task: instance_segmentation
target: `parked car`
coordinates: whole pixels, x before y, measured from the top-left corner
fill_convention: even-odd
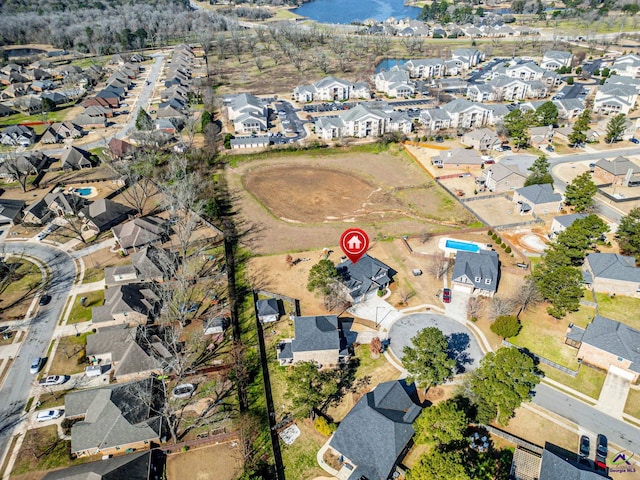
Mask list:
[[[450,303],[451,301],[451,290],[447,288],[446,287],[443,291],[442,299],[443,303]]]
[[[548,145],[546,148],[547,151],[549,152],[553,152],[555,151],[553,146],[552,145]]]
[[[31,374],[37,374],[40,370],[42,367],[43,363],[43,359],[41,357],[37,357],[35,358],[34,358],[31,364],[30,371]]]
[[[41,306],[47,305],[51,300],[52,297],[50,295],[46,294],[45,294],[40,297],[39,304]]]
[[[56,419],[62,416],[64,412],[64,410],[60,409],[54,409],[50,410],[46,410],[38,413],[36,418],[38,422],[42,422],[51,420]]]
[[[187,398],[191,396],[195,390],[195,386],[192,384],[186,383],[188,384],[182,384],[178,385],[173,389],[172,393],[174,398]]]
[[[67,381],[68,377],[67,376],[59,375],[50,375],[38,381],[39,385],[44,386],[50,386],[62,384],[66,381]]]
[[[47,237],[48,235],[49,234],[45,231],[41,232],[36,236],[36,238],[39,242],[40,241]]]
[[[640,140],[634,137],[633,137],[629,139],[631,140],[630,141],[635,144],[640,144]]]
[[[590,454],[590,440],[588,436],[584,435],[582,435],[580,439],[579,454],[581,458],[588,458]]]
[[[596,465],[606,469],[606,460],[608,453],[608,444],[607,437],[602,434],[597,434],[596,451]]]

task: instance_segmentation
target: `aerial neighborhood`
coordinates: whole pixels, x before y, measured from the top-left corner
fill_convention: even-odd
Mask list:
[[[317,479],[365,480],[498,479],[631,479],[640,468],[640,136],[640,47],[630,18],[640,12],[630,5],[610,6],[620,27],[595,18],[594,33],[572,33],[574,5],[512,3],[399,5],[386,20],[372,6],[369,20],[336,17],[335,23],[313,17],[326,0],[285,7],[274,1],[237,5],[224,2],[144,2],[137,24],[110,5],[69,5],[71,11],[110,13],[125,25],[91,23],[82,15],[66,34],[33,36],[34,20],[10,2],[0,10],[25,32],[0,25],[0,394],[0,474],[3,479]],[[61,23],[66,13],[47,13]]]

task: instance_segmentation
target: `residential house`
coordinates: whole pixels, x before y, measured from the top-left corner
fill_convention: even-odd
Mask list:
[[[93,116],[84,114],[80,114],[73,118],[73,123],[81,127],[88,128],[103,128],[107,127],[108,123],[105,116]]]
[[[155,130],[159,130],[160,131],[171,135],[171,136],[177,133],[178,129],[172,120],[176,119],[163,118],[154,120],[154,126]]]
[[[519,79],[525,81],[529,81],[542,80],[545,73],[545,70],[533,62],[526,62],[522,63],[515,63],[505,68],[504,72],[507,77]]]
[[[542,126],[538,127],[529,127],[530,141],[530,145],[537,147],[541,147],[550,143],[554,133],[553,126]]]
[[[618,156],[612,160],[608,160],[603,158],[596,162],[593,171],[593,176],[598,179],[603,183],[616,185],[631,186],[640,184],[640,166],[626,157]]]
[[[144,325],[153,319],[159,310],[160,300],[156,294],[148,285],[140,283],[133,283],[131,284],[124,284],[105,289],[105,298],[104,305],[92,308],[92,322],[95,323],[117,321],[134,325]]]
[[[640,94],[640,83],[637,78],[626,77],[618,75],[612,75],[605,79],[605,85],[610,84],[615,84],[627,86],[633,86]]]
[[[576,221],[576,220],[586,218],[588,215],[581,213],[574,213],[570,214],[558,216],[553,219],[550,229],[550,236],[555,236],[560,233],[564,231]]]
[[[119,107],[119,100],[115,97],[108,98],[98,97],[92,97],[83,101],[81,104],[85,108],[93,106],[96,106],[108,109],[113,109]]]
[[[497,97],[496,96],[497,94],[492,85],[487,83],[477,83],[475,84],[470,84],[467,88],[466,94],[468,99],[473,102],[479,102],[479,103],[491,101],[495,101]]]
[[[470,129],[493,124],[491,112],[491,109],[479,104],[463,99],[455,99],[442,107],[441,110],[443,110],[451,117],[451,127],[456,128],[463,128]]]
[[[177,266],[177,255],[168,250],[149,245],[139,249],[130,255],[131,264],[105,268],[105,283],[107,287],[120,284],[139,282],[162,282],[167,279],[172,278]]]
[[[585,105],[583,101],[577,98],[567,99],[553,100],[553,102],[556,106],[558,110],[558,118],[564,120],[571,120],[579,116],[585,109]]]
[[[116,137],[112,137],[108,144],[109,151],[112,158],[118,160],[125,159],[130,157],[134,154],[136,150],[135,146],[123,140],[117,139]]]
[[[377,91],[385,93],[387,96],[395,98],[412,96],[415,92],[414,86],[410,81],[410,77],[408,72],[398,67],[394,67],[387,71],[381,71],[374,76],[375,87]]]
[[[636,266],[636,262],[634,257],[611,253],[590,253],[587,256],[583,265],[583,280],[588,287],[594,291],[600,293],[617,294],[629,296],[640,296],[640,268]]]
[[[632,54],[623,55],[617,58],[610,69],[615,71],[617,75],[634,78],[640,78],[640,55],[635,54],[631,53]]]
[[[467,167],[480,167],[484,162],[478,152],[472,149],[454,148],[455,149],[441,151],[439,155],[431,158],[431,160],[433,165],[439,168],[452,167],[457,168],[462,166]]]
[[[562,200],[562,196],[558,193],[554,193],[552,184],[540,184],[538,185],[533,185],[516,189],[513,198],[517,210],[522,214],[546,214],[560,211]]]
[[[410,133],[413,127],[412,122],[404,112],[389,111],[385,111],[369,107],[359,103],[355,108],[346,111],[342,111],[335,117],[318,117],[315,124],[316,132],[321,138],[329,139],[348,136],[360,138],[381,136],[386,133],[397,131],[404,133]]]
[[[244,136],[237,136],[231,139],[230,140],[230,145],[232,149],[259,148],[263,148],[268,147],[271,143],[271,136],[267,135],[248,135]]]
[[[452,51],[452,60],[460,64],[462,70],[467,70],[472,68],[479,64],[485,58],[485,54],[476,49],[470,48],[460,48]]]
[[[46,170],[52,162],[51,158],[41,152],[32,151],[14,154],[4,159],[0,166],[0,177],[9,182],[17,181],[19,175],[36,175]]]
[[[627,115],[635,106],[638,95],[638,91],[636,87],[631,85],[626,85],[618,83],[607,83],[599,86],[595,97],[593,109],[594,113],[615,114],[623,114]]]
[[[7,225],[5,224],[14,225],[20,223],[20,220],[23,216],[23,210],[26,204],[25,202],[20,200],[6,199],[0,198],[0,225]]]
[[[498,285],[500,272],[498,254],[492,250],[480,250],[476,252],[457,251],[455,259],[455,263],[452,276],[452,286],[453,290],[472,295],[487,296],[494,296]]]
[[[55,86],[53,82],[50,80],[35,80],[31,82],[30,87],[32,91],[40,93],[45,91],[50,90]]]
[[[151,244],[160,243],[167,241],[170,234],[170,228],[166,220],[155,216],[151,216],[139,217],[127,222],[116,225],[111,229],[116,240],[121,250],[125,252],[132,248],[134,249]]]
[[[0,117],[3,117],[12,115],[16,113],[18,113],[17,112],[8,106],[3,104],[0,104]]]
[[[0,134],[0,143],[4,145],[28,147],[35,142],[36,134],[32,128],[21,125],[11,125],[11,126],[4,128]]]
[[[225,317],[219,316],[214,316],[216,317],[209,318],[203,321],[203,331],[204,335],[213,335],[212,341],[221,341],[224,337],[224,333],[230,325],[230,319]]]
[[[484,183],[485,188],[490,191],[496,193],[502,193],[512,191],[524,187],[528,174],[523,172],[517,165],[505,165],[500,163],[487,166],[479,180]]]
[[[546,70],[554,71],[563,67],[571,67],[573,59],[573,54],[570,52],[553,50],[545,51],[540,67]]]
[[[256,302],[256,307],[257,313],[259,320],[263,323],[267,323],[274,322],[278,320],[280,316],[280,310],[277,299],[273,298],[269,298],[265,299],[261,299]]]
[[[74,216],[78,215],[81,210],[86,206],[87,202],[82,196],[63,192],[59,190],[55,190],[45,195],[44,199],[48,207],[52,212],[55,215],[63,217]]]
[[[41,138],[41,142],[44,144],[62,143],[65,139],[72,139],[81,138],[84,134],[82,127],[70,122],[60,122],[58,123],[54,123],[50,125]]]
[[[509,478],[513,480],[555,480],[559,479],[570,480],[609,480],[610,478],[605,470],[599,469],[593,469],[590,462],[586,462],[575,455],[567,455],[565,450],[560,449],[547,442],[544,448],[532,445],[518,446],[514,451],[510,474]]]
[[[108,199],[98,199],[91,203],[80,211],[80,215],[85,223],[84,228],[95,235],[101,232],[105,231],[118,224],[134,213],[134,209],[130,207],[120,204]]]
[[[89,168],[93,167],[91,152],[72,146],[66,146],[61,156],[62,168],[66,170],[79,170],[85,168]]]
[[[117,325],[98,329],[96,333],[87,336],[86,347],[86,355],[92,364],[101,366],[103,372],[108,372],[111,378],[120,382],[125,382],[147,377],[153,374],[157,374],[170,365],[173,356],[162,339],[162,329],[138,325],[131,327],[127,325]]]
[[[58,91],[48,91],[50,92],[45,92],[40,95],[40,100],[46,100],[44,99],[50,100],[54,105],[59,105],[70,102],[69,101],[68,97],[62,93]]]
[[[310,85],[303,85],[295,88],[293,94],[296,101],[301,102],[324,101],[343,101],[352,98],[371,98],[370,92],[363,97],[362,90],[357,91],[358,96],[356,96],[355,83],[329,76]]]
[[[91,105],[84,108],[82,115],[93,117],[110,118],[114,116],[113,109],[111,108],[98,105]]]
[[[358,480],[364,478],[374,480],[383,480],[394,477],[395,468],[402,460],[411,446],[412,438],[415,432],[412,424],[422,409],[414,402],[415,394],[410,395],[402,381],[382,382],[361,398],[341,422],[335,433],[328,441],[329,450],[339,460],[341,467],[336,477],[348,480]]]
[[[163,453],[156,450],[151,450],[109,458],[77,465],[59,470],[51,471],[44,476],[42,480],[116,480],[120,479],[133,480],[159,480],[163,479],[164,465]]]
[[[81,390],[69,393],[65,397],[65,418],[78,421],[71,426],[71,453],[80,456],[101,454],[108,455],[143,449],[149,449],[152,443],[160,443],[166,437],[162,417],[158,412],[162,411],[163,397],[163,390],[154,378],[149,378],[140,381],[122,384],[114,384],[98,388]]]
[[[281,341],[277,347],[277,357],[281,366],[293,364],[300,362],[313,362],[323,367],[335,367],[349,359],[350,355],[347,346],[347,342],[342,332],[340,321],[336,315],[329,315],[325,316],[303,316],[294,318],[294,338]]]
[[[493,130],[486,128],[481,128],[479,129],[475,129],[465,133],[461,140],[462,144],[480,151],[491,150],[502,143],[499,137]]]
[[[42,225],[46,223],[52,217],[52,213],[47,204],[44,198],[39,200],[32,203],[26,208],[24,210],[22,222],[29,225]]]
[[[637,348],[640,343],[640,331],[620,322],[601,316],[597,314],[584,330],[572,324],[567,331],[565,343],[578,348],[577,359],[583,363],[608,371],[613,371],[619,376],[626,377],[629,381],[637,382],[640,372],[640,353]]]
[[[379,290],[385,290],[391,282],[396,272],[388,266],[379,260],[365,253],[355,264],[350,260],[346,260],[337,265],[337,271],[353,302],[356,303],[372,295],[376,295]]]
[[[434,58],[430,58],[426,59],[411,59],[404,64],[403,68],[407,70],[411,78],[424,79],[438,78],[445,76],[446,71],[445,67],[445,63],[442,59]]]
[[[268,126],[268,111],[262,100],[250,94],[240,94],[231,98],[228,104],[228,118],[233,123],[235,131],[239,133],[249,133],[262,131],[266,131]]]

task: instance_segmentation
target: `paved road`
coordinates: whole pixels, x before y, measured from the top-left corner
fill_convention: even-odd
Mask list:
[[[536,388],[533,403],[542,407],[596,434],[601,433],[605,434],[609,442],[640,455],[640,430],[623,421],[614,418],[607,415],[587,404],[573,397],[558,391],[544,384],[539,384]]]
[[[24,410],[31,388],[35,381],[35,376],[29,373],[29,369],[32,359],[38,356],[45,356],[56,325],[66,302],[76,274],[75,264],[69,255],[59,249],[38,243],[24,242],[4,242],[1,246],[5,253],[24,254],[38,259],[48,265],[51,274],[47,292],[52,298],[49,305],[39,308],[36,315],[32,320],[29,330],[18,355],[15,359],[0,390],[0,458],[2,458],[6,449],[14,427],[25,417]]]

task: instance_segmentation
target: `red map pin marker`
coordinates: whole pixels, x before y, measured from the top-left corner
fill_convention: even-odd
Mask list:
[[[369,239],[367,235],[363,230],[356,228],[352,228],[346,230],[342,235],[340,239],[340,247],[348,258],[355,264],[367,251],[369,247]]]

